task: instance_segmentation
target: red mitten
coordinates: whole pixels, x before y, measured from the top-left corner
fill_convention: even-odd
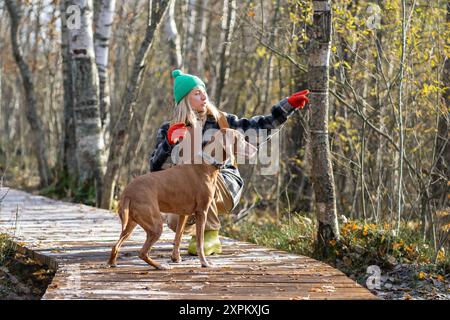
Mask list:
[[[305,104],[309,102],[308,98],[306,96],[309,92],[309,90],[302,90],[302,91],[295,93],[288,98],[288,100],[289,104],[295,108],[302,108],[306,105]]]
[[[188,130],[186,126],[183,122],[173,124],[168,130],[168,134],[167,135],[169,144],[172,145],[177,143],[180,138],[185,138],[186,135]]]

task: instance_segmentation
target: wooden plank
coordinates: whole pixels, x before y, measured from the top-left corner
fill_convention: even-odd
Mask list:
[[[122,248],[117,268],[109,268],[106,264],[112,246],[118,238],[121,228],[117,215],[109,211],[78,204],[71,204],[11,189],[0,207],[0,232],[9,233],[20,244],[19,249],[58,270],[43,299],[248,299],[274,300],[279,299],[376,299],[370,292],[347,277],[340,271],[314,259],[227,238],[222,238],[223,254],[208,258],[217,268],[207,269],[201,268],[198,258],[185,254],[189,237],[184,235],[181,252],[183,261],[179,264],[171,263],[170,258],[174,233],[165,227],[161,238],[150,253],[155,260],[170,265],[171,270],[157,271],[138,258],[137,254],[145,241],[145,233],[139,227]]]

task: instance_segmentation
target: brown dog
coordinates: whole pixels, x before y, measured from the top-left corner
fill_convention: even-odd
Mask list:
[[[139,254],[140,258],[157,269],[168,269],[151,259],[148,254],[152,246],[161,236],[163,229],[163,218],[160,212],[168,212],[180,215],[179,221],[176,232],[173,251],[171,259],[175,262],[181,261],[179,252],[179,248],[187,216],[194,214],[196,218],[196,245],[202,267],[211,267],[205,257],[203,245],[206,216],[210,203],[213,201],[216,187],[216,180],[219,173],[219,168],[223,158],[233,157],[237,154],[246,157],[252,157],[258,149],[246,142],[244,136],[236,130],[228,129],[221,129],[215,133],[212,140],[205,146],[204,151],[200,154],[191,153],[192,159],[200,157],[200,164],[181,164],[162,171],[152,172],[136,178],[125,188],[121,196],[119,206],[119,214],[122,224],[122,230],[119,240],[112,249],[109,265],[115,267],[119,250],[124,241],[130,237],[133,230],[138,224],[145,230],[147,237],[144,245]],[[212,150],[223,150],[223,154],[215,152],[205,153]],[[222,159],[217,160],[221,155]]]

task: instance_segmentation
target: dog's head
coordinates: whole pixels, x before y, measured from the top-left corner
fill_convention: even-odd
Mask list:
[[[205,146],[202,153],[205,154],[214,158],[216,163],[223,164],[229,159],[233,162],[236,160],[236,156],[246,159],[254,157],[258,150],[256,147],[246,141],[244,135],[236,130],[227,128],[225,129],[221,129],[216,132],[211,139]]]
[[[214,132],[202,150],[201,142],[203,140],[201,127],[197,132],[194,128],[188,128],[188,133],[184,139],[175,147],[171,157],[175,164],[199,164],[203,163],[219,165],[224,163],[230,159],[233,164],[236,159],[249,159],[256,155],[258,149],[246,141],[244,135],[239,131],[231,129],[221,129]]]

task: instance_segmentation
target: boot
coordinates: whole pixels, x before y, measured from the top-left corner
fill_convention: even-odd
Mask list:
[[[222,249],[217,230],[209,230],[204,232],[204,248],[205,256],[207,256],[211,255],[215,253],[218,254],[222,253]],[[190,241],[188,249],[188,253],[191,255],[197,255],[196,244],[196,237],[194,236],[193,235]]]

